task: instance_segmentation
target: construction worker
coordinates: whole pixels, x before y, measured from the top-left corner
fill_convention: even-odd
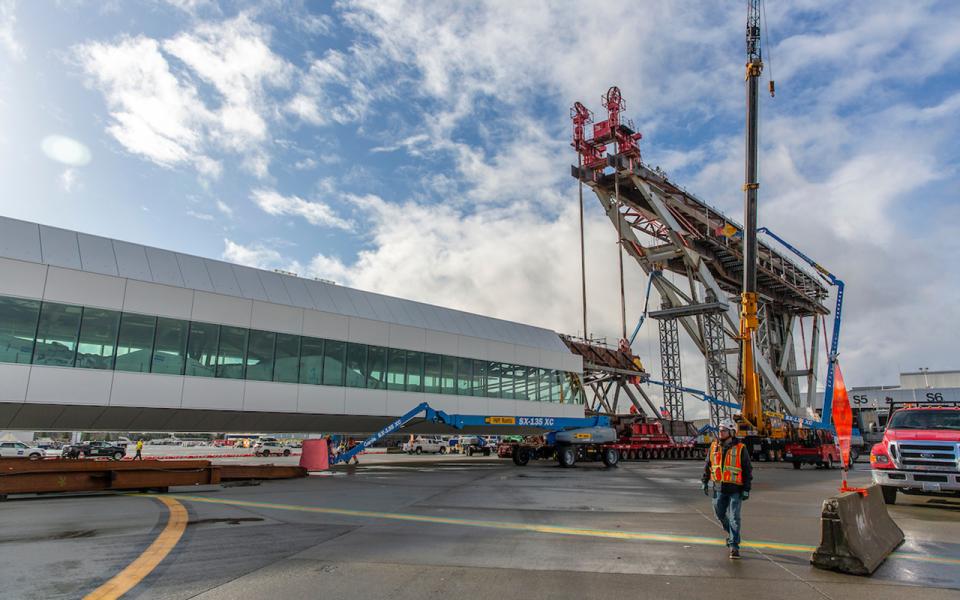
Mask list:
[[[143,446],[144,444],[142,439],[138,439],[136,446],[136,451],[135,456],[132,460],[143,460],[142,453]]]
[[[715,514],[727,535],[727,545],[730,559],[740,559],[741,504],[749,498],[752,480],[752,469],[748,452],[736,436],[737,426],[733,419],[723,419],[719,425],[718,440],[712,442],[708,454],[702,479],[702,489],[705,495],[709,495],[709,482],[713,481],[713,505]]]

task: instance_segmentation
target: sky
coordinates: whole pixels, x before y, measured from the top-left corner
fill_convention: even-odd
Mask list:
[[[612,84],[621,87],[628,117],[637,124],[644,160],[734,219],[742,219],[745,3],[648,0],[612,12],[586,2],[306,1],[120,0],[0,0],[0,214],[263,268],[276,268],[373,291],[580,334],[578,206],[568,112],[575,100],[600,113],[600,97]],[[894,384],[900,371],[960,368],[955,338],[960,330],[960,141],[960,2],[769,0],[766,7],[765,74],[777,81],[777,97],[761,99],[760,222],[801,248],[847,282],[840,359],[848,386]],[[592,195],[586,195],[588,306],[591,333],[615,340],[620,327],[615,232]],[[632,323],[642,310],[645,281],[640,269],[627,263],[627,308]],[[659,376],[655,326],[645,326],[634,347],[654,376]],[[684,383],[703,386],[704,365],[685,342]]]

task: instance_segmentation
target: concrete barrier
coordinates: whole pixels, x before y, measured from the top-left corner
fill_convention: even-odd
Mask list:
[[[821,522],[822,528],[820,545],[811,557],[811,563],[818,568],[859,575],[871,575],[882,563],[904,540],[904,533],[888,514],[879,486],[872,485],[867,488],[868,493],[865,497],[855,492],[848,492],[826,499],[823,504]]]

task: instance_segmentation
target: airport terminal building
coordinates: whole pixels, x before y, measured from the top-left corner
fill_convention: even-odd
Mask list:
[[[477,415],[583,417],[582,362],[553,331],[302,278],[11,219],[0,217],[0,429],[156,431],[373,431],[422,402],[449,413]]]

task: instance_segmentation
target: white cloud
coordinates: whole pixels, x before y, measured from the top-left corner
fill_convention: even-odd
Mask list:
[[[113,44],[94,42],[77,47],[75,51],[82,67],[92,78],[92,83],[105,94],[112,121],[106,130],[128,151],[143,156],[165,168],[189,163],[203,173],[213,175],[219,172],[219,164],[203,152],[205,129],[213,120],[213,116],[200,99],[196,88],[188,81],[180,81],[172,72],[156,40],[140,36],[132,38],[125,37]]]
[[[163,0],[169,5],[177,9],[185,12],[191,15],[195,15],[202,10],[207,9],[214,9],[219,11],[219,8],[214,0]]]
[[[352,229],[352,223],[336,215],[331,207],[321,202],[305,200],[297,196],[284,196],[272,190],[258,189],[252,192],[252,199],[262,210],[269,214],[274,215],[300,216],[313,225],[322,225],[347,230]]]
[[[216,202],[216,206],[217,210],[229,218],[231,218],[234,216],[234,212],[233,208],[221,200],[218,199]]]
[[[314,159],[308,157],[296,162],[293,166],[295,170],[311,170],[318,166],[318,162]]]
[[[60,176],[60,185],[63,190],[68,193],[72,192],[78,185],[76,168],[69,168],[64,170]]]
[[[81,142],[72,138],[60,135],[51,135],[44,138],[41,143],[41,148],[46,156],[51,159],[66,165],[75,167],[88,165],[91,160],[91,154],[89,148]]]
[[[290,261],[286,259],[278,252],[261,244],[254,244],[247,246],[240,244],[229,239],[224,239],[225,246],[221,256],[226,261],[233,263],[267,270],[280,269],[297,273],[302,270],[300,265],[295,261]]]
[[[0,0],[0,47],[6,52],[10,59],[17,61],[23,61],[26,57],[26,52],[24,47],[17,38],[16,33],[16,0]]]

